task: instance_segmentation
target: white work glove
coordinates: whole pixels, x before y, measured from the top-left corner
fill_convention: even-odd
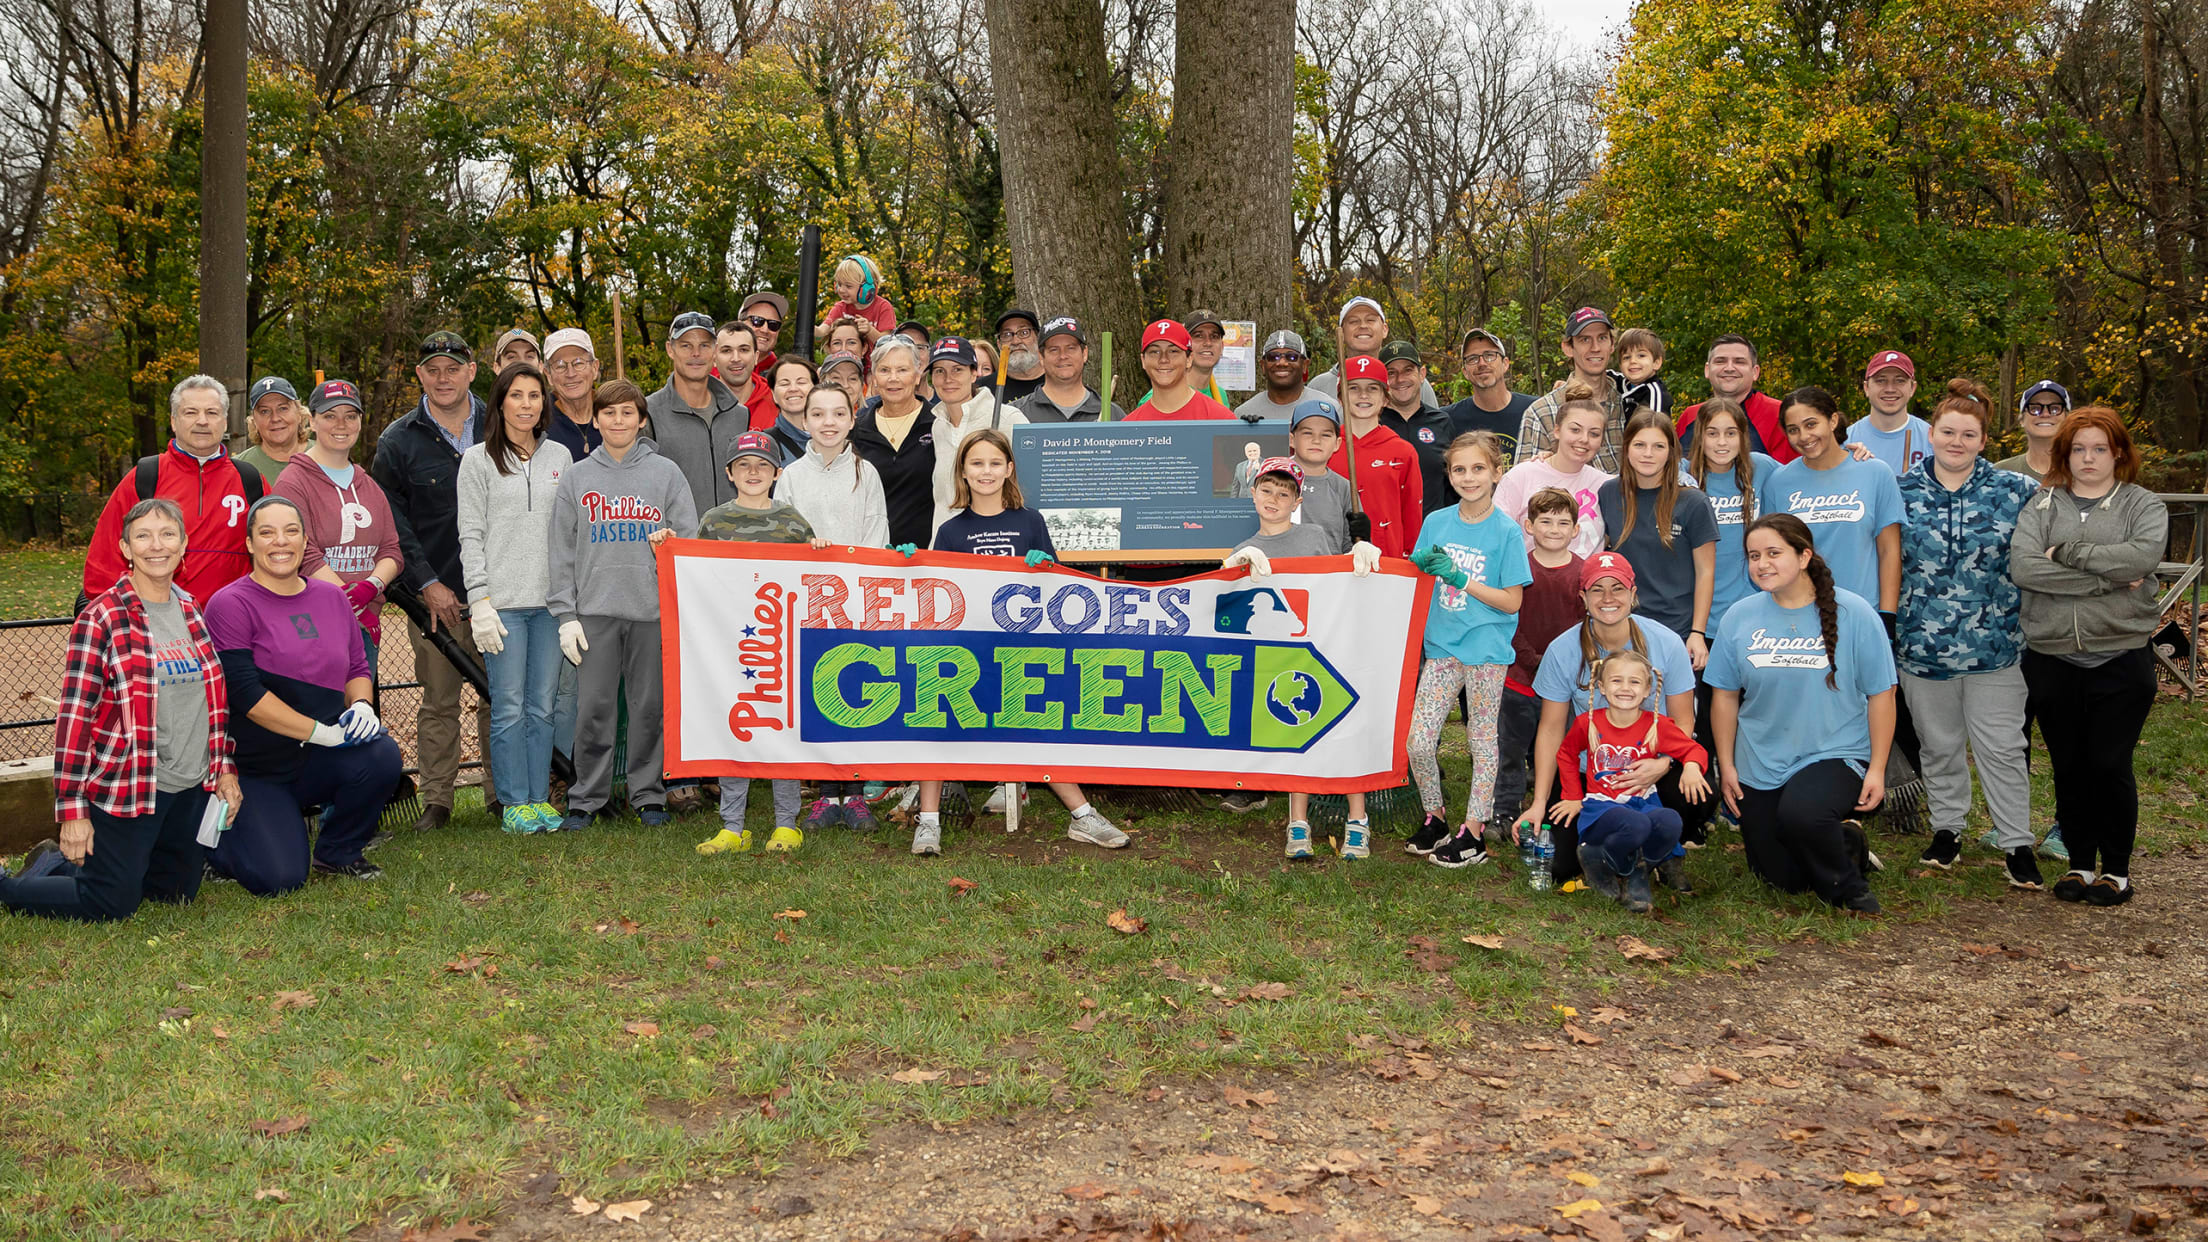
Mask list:
[[[1262,551],[1253,547],[1243,547],[1232,552],[1222,563],[1222,568],[1232,568],[1238,565],[1248,566],[1249,576],[1254,580],[1262,580],[1270,576],[1272,572],[1268,555]]]
[[[559,640],[562,653],[571,664],[579,667],[583,653],[589,649],[580,620],[568,620],[559,626]]]
[[[357,745],[373,739],[382,729],[380,719],[372,706],[365,700],[353,704],[342,713],[337,723],[349,744]]]
[[[1380,550],[1372,543],[1360,540],[1354,544],[1350,552],[1353,562],[1353,571],[1356,576],[1367,576],[1377,567],[1382,557]]]
[[[306,741],[310,745],[331,748],[338,748],[347,745],[346,733],[336,725],[317,722]]]
[[[501,654],[507,630],[498,618],[497,611],[488,597],[474,600],[470,606],[470,618],[473,639],[478,651],[485,655]]]

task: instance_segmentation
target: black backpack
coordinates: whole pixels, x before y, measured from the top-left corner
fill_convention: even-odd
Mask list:
[[[158,470],[163,454],[139,457],[133,471],[134,491],[140,502],[155,498],[158,482]],[[257,468],[232,456],[230,460],[237,471],[248,510],[265,495],[265,481]],[[73,615],[80,614],[92,598],[80,589],[75,601]]]

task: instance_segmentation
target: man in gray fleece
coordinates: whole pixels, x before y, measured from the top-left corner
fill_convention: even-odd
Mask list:
[[[670,323],[665,347],[672,365],[668,383],[649,397],[644,410],[650,417],[650,438],[665,460],[678,467],[689,488],[695,512],[702,513],[736,497],[723,469],[737,437],[750,430],[750,413],[744,402],[712,372],[716,347],[715,323],[709,316],[695,311],[678,314]]]
[[[573,781],[562,831],[585,828],[610,802],[618,696],[626,682],[628,798],[647,826],[670,822],[664,803],[660,625],[654,548],[674,533],[693,534],[699,521],[690,487],[677,467],[641,437],[644,403],[642,391],[624,379],[602,384],[595,395],[595,423],[603,438],[601,445],[560,479],[551,532],[549,609],[559,621],[562,653],[579,668]]]

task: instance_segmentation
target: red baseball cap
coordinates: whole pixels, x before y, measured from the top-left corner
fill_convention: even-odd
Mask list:
[[[1636,577],[1632,566],[1626,558],[1616,552],[1604,551],[1585,559],[1583,569],[1580,590],[1585,591],[1604,578],[1614,578],[1628,590],[1636,590]]]
[[[1916,376],[1913,361],[1904,353],[1892,350],[1887,350],[1873,354],[1865,366],[1864,377],[1867,381],[1879,371],[1890,368],[1898,369],[1913,380]]]
[[[1353,380],[1369,380],[1385,384],[1388,379],[1386,368],[1374,357],[1367,355],[1360,355],[1347,359],[1343,364],[1343,384]]]
[[[1152,344],[1163,341],[1173,344],[1185,352],[1191,349],[1191,337],[1186,328],[1176,320],[1162,319],[1151,323],[1145,328],[1141,343],[1141,350],[1147,350]]]

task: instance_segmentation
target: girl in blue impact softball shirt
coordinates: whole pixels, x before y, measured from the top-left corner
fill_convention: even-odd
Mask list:
[[[1879,612],[1891,618],[1898,606],[1901,571],[1901,528],[1906,518],[1895,473],[1880,461],[1855,457],[1840,440],[1844,424],[1833,396],[1821,388],[1807,387],[1790,391],[1782,401],[1782,416],[1789,440],[1801,456],[1777,470],[1762,501],[1766,513],[1791,513],[1810,527],[1820,557],[1830,569],[1836,586],[1871,601]]]
[[[1024,506],[1009,441],[998,429],[982,429],[960,443],[955,459],[953,513],[934,533],[934,550],[1021,557],[1031,570],[1054,562],[1056,553],[1041,515]],[[1078,783],[1051,782],[1049,787],[1071,814],[1068,839],[1111,849],[1124,848],[1130,839],[1091,805]],[[910,851],[916,855],[941,855],[940,805],[942,782],[938,780],[919,781],[919,807]],[[895,547],[909,557],[917,550],[909,543]]]
[[[1766,881],[1788,892],[1811,891],[1835,906],[1866,913],[1879,912],[1866,875],[1876,864],[1855,814],[1876,809],[1884,799],[1884,771],[1894,727],[1896,674],[1891,650],[1876,612],[1857,593],[1836,586],[1804,522],[1790,514],[1770,514],[1751,524],[1745,541],[1751,576],[1763,593],[1729,610],[1704,676],[1714,687],[1713,720],[1724,799],[1738,816],[1749,865]]]
[[[1697,433],[1688,456],[1688,472],[1709,499],[1718,525],[1712,597],[1705,635],[1716,635],[1728,608],[1757,592],[1747,573],[1743,540],[1747,525],[1760,516],[1780,464],[1766,454],[1748,450],[1745,431],[1748,419],[1735,402],[1716,397],[1702,404]]]
[[[1512,643],[1524,585],[1531,581],[1522,527],[1495,506],[1494,489],[1506,466],[1500,443],[1490,432],[1472,432],[1455,437],[1443,455],[1449,483],[1459,503],[1426,516],[1410,560],[1436,580],[1424,635],[1423,660],[1408,745],[1409,762],[1425,813],[1425,823],[1406,848],[1452,870],[1488,861],[1482,840],[1492,809],[1499,754],[1497,735],[1504,675],[1515,658]],[[1436,751],[1449,708],[1461,692],[1472,771],[1465,818],[1452,833],[1443,811],[1445,802]]]

